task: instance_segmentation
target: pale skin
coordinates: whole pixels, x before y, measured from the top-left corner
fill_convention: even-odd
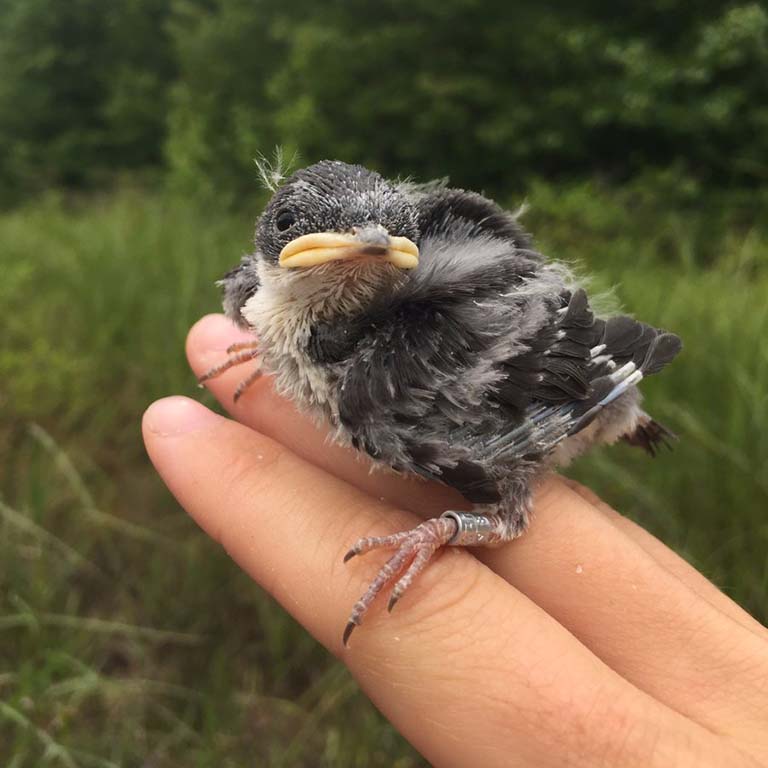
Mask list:
[[[588,490],[558,476],[545,480],[536,494],[534,521],[525,536],[497,549],[447,549],[427,569],[389,615],[385,599],[377,602],[345,650],[340,638],[351,607],[387,555],[378,551],[343,564],[342,557],[355,539],[405,530],[447,508],[468,508],[450,489],[412,479],[374,472],[350,451],[327,444],[324,433],[273,392],[269,377],[261,377],[233,404],[232,395],[248,371],[248,364],[230,370],[207,384],[233,418],[220,417],[193,400],[176,397],[155,402],[144,415],[143,429],[148,453],[167,486],[200,526],[250,575],[350,669],[375,704],[432,765],[538,767],[768,766],[768,631],[659,540],[606,506]],[[207,316],[191,330],[186,348],[192,369],[198,376],[220,361],[227,346],[251,339],[221,316]]]

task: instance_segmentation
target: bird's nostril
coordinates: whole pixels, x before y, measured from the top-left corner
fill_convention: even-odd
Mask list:
[[[367,225],[367,226],[352,227],[352,233],[366,248],[366,252],[383,252],[390,244],[390,239],[389,235],[384,227],[377,225]],[[369,247],[376,250],[369,251]]]

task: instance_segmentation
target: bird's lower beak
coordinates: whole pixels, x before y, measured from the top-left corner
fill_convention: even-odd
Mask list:
[[[364,228],[349,234],[344,234],[329,232],[314,233],[298,237],[287,244],[282,250],[279,257],[280,267],[287,268],[312,267],[332,261],[358,258],[362,256],[378,257],[383,262],[392,264],[401,269],[414,269],[418,264],[418,246],[406,237],[390,237],[382,228]]]

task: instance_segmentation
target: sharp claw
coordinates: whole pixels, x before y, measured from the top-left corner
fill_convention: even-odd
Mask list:
[[[243,394],[248,390],[250,386],[262,376],[262,372],[260,368],[258,368],[254,371],[239,384],[233,394],[233,402],[237,403]]]
[[[348,642],[351,635],[357,625],[356,621],[350,620],[347,624],[344,631],[342,640],[344,647],[348,647]]]
[[[382,537],[360,539],[344,556],[344,563],[357,555],[381,548],[395,548],[395,552],[381,568],[360,599],[355,605],[344,633],[345,646],[352,631],[358,625],[384,586],[395,578],[405,567],[405,572],[393,587],[387,608],[390,613],[413,581],[426,566],[436,551],[446,544],[455,533],[456,523],[444,518],[434,518],[423,523],[412,530]]]

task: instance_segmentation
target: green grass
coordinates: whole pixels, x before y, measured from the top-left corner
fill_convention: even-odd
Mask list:
[[[51,198],[0,218],[0,315],[4,329],[0,351],[0,763],[14,768],[33,766],[410,766],[423,764],[359,693],[350,677],[187,520],[155,477],[139,441],[139,415],[151,399],[174,391],[199,396],[183,357],[183,340],[190,322],[219,305],[213,281],[250,246],[251,217],[217,212],[157,195],[125,192],[104,200],[73,204]],[[612,287],[626,310],[682,333],[687,348],[671,368],[645,387],[649,409],[682,436],[674,453],[652,460],[619,446],[582,461],[573,473],[682,552],[762,621],[768,621],[768,348],[768,238],[733,206],[717,217],[677,201],[672,208],[629,189],[608,193],[591,186],[559,190],[541,186],[532,189],[530,221],[546,251],[597,271],[596,287]]]

